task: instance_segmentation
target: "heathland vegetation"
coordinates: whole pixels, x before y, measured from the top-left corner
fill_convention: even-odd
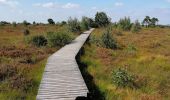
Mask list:
[[[95,100],[166,100],[170,99],[170,86],[169,88],[170,80],[169,81],[170,73],[170,50],[169,52],[170,47],[169,42],[170,44],[170,27],[161,25],[158,25],[158,18],[151,18],[148,16],[140,23],[137,19],[133,24],[130,18],[126,17],[121,19],[115,23],[108,23],[103,26],[99,25],[92,34],[89,42],[84,47],[85,54],[81,58],[82,65],[88,66],[82,71],[89,75],[84,75],[86,81],[90,89],[92,94],[92,98]]]
[[[52,19],[50,18],[47,20],[48,24],[40,23],[36,23],[35,21],[31,23],[25,20],[21,23],[14,22],[10,23],[11,22],[1,21],[0,24],[0,99],[3,100],[34,100],[37,94],[37,93],[42,76],[46,62],[46,61],[49,56],[60,48],[69,43],[77,36],[83,31],[89,29],[89,18],[83,17],[81,22],[77,18],[73,18],[69,17],[68,21],[57,22],[57,23]]]
[[[170,51],[169,53],[170,45],[170,28],[167,26],[159,25],[157,18],[146,16],[141,24],[137,19],[133,24],[129,17],[121,18],[118,22],[112,23],[110,18],[103,12],[97,12],[94,19],[83,16],[80,22],[77,18],[69,18],[68,21],[56,22],[50,18],[47,20],[48,24],[34,22],[32,23],[26,21],[26,20],[21,23],[14,22],[10,23],[5,21],[0,21],[0,99],[19,100],[34,100],[36,96],[46,62],[46,61],[49,56],[60,48],[69,43],[82,32],[91,28],[96,28],[92,34],[88,43],[84,47],[85,54],[81,58],[80,68],[83,69],[82,73],[92,96],[90,97],[94,100],[123,100],[131,99],[140,100],[170,99],[170,88],[169,86],[170,82],[169,78],[170,72]],[[87,67],[82,68],[82,65],[86,65]]]

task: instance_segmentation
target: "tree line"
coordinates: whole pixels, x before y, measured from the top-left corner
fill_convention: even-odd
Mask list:
[[[67,24],[76,25],[76,29],[73,29],[73,31],[75,30],[79,30],[81,26],[82,27],[85,29],[88,29],[90,27],[104,27],[110,24],[115,24],[119,23],[120,24],[119,27],[123,27],[126,26],[125,30],[129,30],[129,28],[127,28],[133,26],[133,24],[140,24],[141,26],[150,27],[160,26],[159,24],[158,26],[159,19],[155,17],[151,18],[150,16],[146,16],[141,23],[138,21],[136,21],[133,23],[132,24],[130,18],[126,17],[122,19],[121,19],[116,23],[117,22],[113,23],[111,22],[111,18],[109,17],[108,16],[105,12],[97,12],[95,16],[95,18],[91,18],[83,16],[80,22],[77,18],[71,18],[71,17],[66,21],[59,22],[55,22],[52,18],[47,19],[48,24],[53,25],[65,25]],[[11,23],[6,21],[1,21],[0,23],[1,27],[3,25],[13,24],[11,25],[15,26],[19,24],[21,24],[25,26],[32,25],[44,25],[44,23],[36,23],[34,20],[33,23],[27,22],[29,21],[24,20],[22,23],[18,23],[14,22]],[[125,24],[127,25],[122,25],[122,23]],[[80,24],[82,25],[79,25]]]

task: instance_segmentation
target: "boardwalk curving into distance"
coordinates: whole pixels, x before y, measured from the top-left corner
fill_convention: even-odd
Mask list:
[[[65,46],[55,53],[49,57],[46,65],[39,89],[38,94],[36,99],[39,100],[74,100],[78,97],[87,97],[88,89],[85,83],[80,71],[75,58],[81,48],[84,44],[85,42],[88,38],[93,29],[89,29],[91,30],[85,32],[78,37],[71,43]]]

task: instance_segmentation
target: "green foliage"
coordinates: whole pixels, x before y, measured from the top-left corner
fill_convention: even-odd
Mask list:
[[[124,31],[128,31],[131,30],[132,25],[131,21],[129,17],[125,17],[124,19],[120,19],[118,23],[118,28]]]
[[[97,46],[101,46],[101,39],[95,36],[96,35],[91,35],[90,38],[90,42],[96,44]]]
[[[136,20],[134,24],[132,26],[131,31],[135,33],[139,32],[141,30],[141,26],[138,20]]]
[[[73,39],[72,35],[70,33],[62,32],[48,32],[47,35],[48,45],[51,47],[55,47],[60,46],[60,47],[65,45],[66,44],[70,43]]]
[[[158,18],[153,17],[151,20],[151,26],[155,27],[157,22],[159,21]]]
[[[82,17],[81,26],[82,29],[84,30],[88,30],[89,28],[89,18],[87,17]]]
[[[115,39],[114,37],[113,39],[112,31],[109,29],[107,29],[102,35],[101,39],[103,46],[107,48],[114,49],[118,48],[117,43]]]
[[[31,24],[25,20],[24,20],[22,24],[25,26],[27,26]]]
[[[48,45],[47,44],[47,39],[42,35],[36,35],[38,36],[33,36],[32,39],[31,43],[36,46],[39,47]]]
[[[36,25],[36,23],[37,22],[33,21],[33,25]]]
[[[143,21],[142,24],[146,26],[147,27],[151,27],[149,26],[154,27],[156,26],[156,22],[157,24],[159,21],[159,19],[154,17],[152,18],[149,17],[151,16],[146,16]]]
[[[10,24],[10,22],[5,21],[1,21],[0,24],[0,26],[2,26]]]
[[[55,24],[54,20],[50,18],[47,20],[49,24]]]
[[[80,32],[81,30],[80,22],[79,22],[77,18],[72,19],[71,16],[68,21],[68,26],[70,31],[73,32]]]
[[[114,70],[112,74],[112,76],[113,84],[114,84],[118,87],[129,87],[133,88],[134,86],[134,80],[133,76],[129,74],[124,70],[119,68],[118,70]]]
[[[95,16],[95,20],[96,24],[100,27],[104,27],[110,24],[110,20],[106,14],[105,12],[97,12]]]
[[[12,26],[15,27],[17,26],[17,23],[16,22],[12,22]]]
[[[62,21],[61,24],[61,26],[66,25],[68,23],[66,21]]]
[[[23,32],[24,36],[26,36],[30,34],[30,31],[27,29],[26,28]]]
[[[98,26],[92,18],[89,18],[89,26],[93,28],[97,28]]]

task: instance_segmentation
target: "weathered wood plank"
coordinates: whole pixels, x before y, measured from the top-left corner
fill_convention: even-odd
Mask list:
[[[65,46],[55,53],[48,58],[47,62],[43,76],[41,83],[39,87],[38,95],[37,96],[37,100],[75,100],[77,97],[82,96],[87,97],[88,90],[80,71],[76,61],[75,58],[77,54],[89,36],[93,29],[90,30],[85,32],[78,37],[71,43]]]

